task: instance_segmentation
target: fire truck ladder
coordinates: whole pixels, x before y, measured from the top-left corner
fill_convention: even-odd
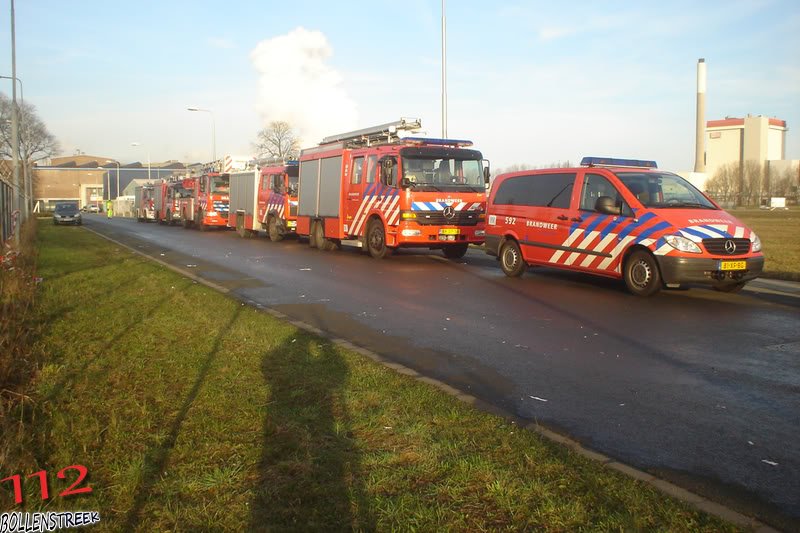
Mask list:
[[[370,146],[376,144],[386,144],[394,142],[404,137],[401,132],[418,132],[421,127],[421,120],[414,118],[402,118],[397,121],[327,137],[323,138],[321,145],[340,142],[347,147]]]

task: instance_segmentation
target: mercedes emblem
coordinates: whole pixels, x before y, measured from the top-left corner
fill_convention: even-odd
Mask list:
[[[724,246],[725,251],[730,255],[730,254],[734,254],[736,251],[736,243],[732,240],[726,240]]]
[[[447,219],[452,219],[455,215],[455,211],[452,206],[448,206],[444,208],[443,212],[443,216]]]

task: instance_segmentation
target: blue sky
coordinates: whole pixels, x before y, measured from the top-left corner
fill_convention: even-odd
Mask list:
[[[294,2],[144,0],[139,2],[16,0],[17,76],[23,80],[25,95],[59,139],[65,156],[76,150],[126,161],[175,159],[194,161],[211,160],[211,116],[184,110],[190,105],[214,110],[217,154],[249,154],[257,131],[270,119],[288,118],[317,126],[306,135],[328,135],[410,116],[421,118],[429,135],[440,135],[440,1]],[[696,60],[705,56],[708,66],[707,119],[763,114],[788,121],[786,158],[800,160],[800,4],[797,0],[674,2],[562,2],[449,0],[448,5],[448,136],[471,139],[496,168],[518,163],[540,165],[594,155],[656,159],[663,168],[686,170],[693,166]],[[10,75],[9,0],[0,3],[0,75]],[[289,47],[302,35],[323,39],[322,46],[304,54]],[[293,67],[305,59],[313,64],[312,82],[305,67]],[[10,95],[10,82],[0,79],[0,90]],[[256,47],[266,40],[274,45],[254,54]],[[289,35],[299,37],[290,42],[269,40]],[[320,141],[317,137],[305,139],[306,147]]]

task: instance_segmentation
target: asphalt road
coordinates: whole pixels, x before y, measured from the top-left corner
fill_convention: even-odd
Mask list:
[[[203,232],[91,215],[84,222],[93,229],[227,287],[247,301],[274,308],[453,385],[528,420],[534,420],[568,434],[597,451],[656,474],[784,528],[800,527],[800,294],[746,290],[739,294],[720,294],[705,288],[663,292],[647,300],[628,295],[619,282],[547,269],[530,269],[522,279],[507,279],[493,258],[473,249],[462,261],[447,261],[438,251],[404,252],[379,262],[353,249],[323,253],[295,240],[273,243],[264,238],[242,239],[230,231]]]

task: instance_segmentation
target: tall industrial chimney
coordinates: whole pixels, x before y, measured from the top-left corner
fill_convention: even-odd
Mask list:
[[[697,103],[696,126],[696,156],[695,160],[694,171],[700,173],[705,171],[705,150],[704,146],[705,134],[705,108],[706,86],[706,66],[704,58],[699,58],[697,65]]]

